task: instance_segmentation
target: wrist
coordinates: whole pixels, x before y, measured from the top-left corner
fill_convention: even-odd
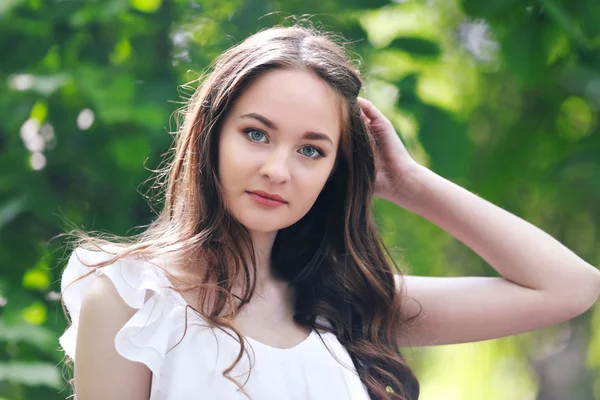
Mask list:
[[[422,198],[426,188],[426,181],[431,178],[432,171],[426,167],[415,162],[410,168],[405,169],[403,173],[401,174],[402,178],[395,190],[392,199],[388,199],[396,204],[410,211],[416,211],[418,206],[422,203]]]

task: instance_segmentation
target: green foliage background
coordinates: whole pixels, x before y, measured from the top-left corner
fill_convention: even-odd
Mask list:
[[[600,265],[600,139],[597,110],[600,105],[600,4],[596,0],[462,1],[306,0],[105,0],[101,1],[1,0],[0,5],[0,399],[64,399],[70,394],[65,384],[57,339],[66,326],[57,295],[65,256],[64,243],[50,239],[63,231],[62,216],[82,227],[127,235],[133,227],[148,223],[154,216],[141,193],[150,168],[155,168],[172,142],[173,114],[186,91],[177,87],[196,78],[217,54],[261,28],[284,22],[291,15],[312,14],[311,21],[352,41],[367,81],[365,94],[390,117],[412,155],[429,168],[547,231],[593,265]],[[422,399],[600,399],[600,309],[596,307],[571,322],[528,334],[480,343],[414,349],[406,354],[422,382]],[[402,249],[402,262],[413,274],[438,276],[495,275],[494,271],[471,250],[434,225],[385,201],[376,201],[377,218],[388,245]]]

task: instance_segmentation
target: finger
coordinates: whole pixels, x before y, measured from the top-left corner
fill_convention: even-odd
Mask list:
[[[369,101],[363,98],[359,97],[357,99],[359,105],[365,114],[371,119],[382,118],[383,114]]]
[[[375,106],[368,100],[358,96],[357,100],[361,110],[370,118],[371,118],[377,115],[376,112],[377,111]]]
[[[361,108],[361,116],[363,120],[366,124],[370,124],[371,120],[364,112]]]

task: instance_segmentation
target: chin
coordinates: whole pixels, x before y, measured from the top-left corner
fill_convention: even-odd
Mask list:
[[[266,233],[275,232],[283,228],[280,217],[274,215],[272,216],[257,215],[248,209],[237,213],[232,213],[233,218],[250,231],[255,232]]]
[[[256,219],[258,218],[243,218],[239,220],[242,225],[246,227],[249,231],[254,232],[265,233],[274,233],[288,225],[283,224],[277,221],[275,216],[272,221],[266,221],[266,218]]]

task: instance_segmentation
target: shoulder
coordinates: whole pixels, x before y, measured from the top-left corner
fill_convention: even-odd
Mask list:
[[[125,358],[115,350],[115,338],[118,333],[137,310],[131,307],[122,299],[111,280],[106,275],[98,275],[88,287],[82,299],[76,344],[77,351],[75,361],[75,383],[78,396],[92,399],[109,398],[121,398],[140,399],[147,398],[150,392],[151,371],[145,365]],[[98,379],[101,374],[104,378]]]
[[[73,252],[63,272],[61,284],[63,302],[72,322],[58,340],[65,353],[74,360],[76,385],[78,391],[83,389],[90,399],[109,398],[148,399],[147,389],[150,385],[153,393],[161,389],[160,377],[169,344],[180,334],[180,320],[185,317],[183,307],[177,307],[170,293],[166,278],[155,265],[134,257],[124,257],[113,260],[113,254],[76,248]]]
[[[130,318],[138,310],[129,306],[121,296],[115,286],[112,280],[103,274],[99,274],[88,286],[82,298],[81,307],[81,315],[91,315],[95,319],[100,319],[111,320],[116,322],[120,321],[124,322]]]
[[[138,259],[122,258],[112,262],[113,254],[77,248],[72,253],[62,274],[61,283],[61,295],[66,310],[71,320],[71,325],[65,333],[60,337],[61,344],[68,356],[74,358],[79,327],[85,322],[95,325],[105,323],[111,326],[123,325],[137,313],[156,315],[160,310],[153,309],[149,303],[150,298],[155,297],[154,302],[158,302],[165,297],[166,288],[157,267],[153,266]],[[96,268],[99,264],[104,266]]]

